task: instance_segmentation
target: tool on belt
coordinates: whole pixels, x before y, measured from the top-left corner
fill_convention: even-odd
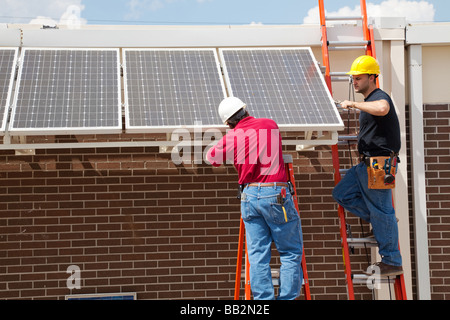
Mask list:
[[[391,155],[388,157],[379,156],[381,157],[365,157],[365,163],[367,167],[368,177],[368,189],[395,189],[395,176],[397,172],[398,155],[391,151]]]
[[[283,187],[281,190],[280,194],[277,195],[277,203],[281,205],[284,214],[285,222],[288,222],[287,215],[286,211],[284,207],[284,204],[286,200],[286,188]]]
[[[240,200],[242,196],[243,191],[245,187],[245,184],[239,184],[238,189],[237,195],[237,199],[239,199]]]

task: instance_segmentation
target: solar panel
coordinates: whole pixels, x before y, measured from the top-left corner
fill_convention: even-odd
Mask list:
[[[226,95],[226,92],[216,50],[209,49],[124,49],[124,69],[126,124],[127,132],[166,131],[170,128],[191,127],[201,124],[202,127],[216,127],[220,122],[217,116],[217,107]]]
[[[17,62],[17,58],[18,48],[2,48],[0,51],[0,134],[3,135],[5,130],[8,111],[10,104],[10,100],[13,86],[15,71],[15,67]]]
[[[310,48],[282,48],[230,49],[219,50],[223,64],[226,81],[230,95],[238,97],[246,103],[250,114],[258,118],[270,118],[276,121],[281,128],[295,130],[299,129],[308,130],[339,130],[343,128],[343,124],[338,112]]]
[[[14,101],[10,129],[11,135],[27,134],[31,133],[35,135],[57,134],[116,133],[121,132],[122,126],[120,82],[120,58],[118,49],[56,49],[26,48],[22,51],[21,62],[19,67],[18,84]]]

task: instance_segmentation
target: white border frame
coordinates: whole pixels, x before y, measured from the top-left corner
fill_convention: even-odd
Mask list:
[[[11,136],[32,135],[54,135],[77,134],[117,134],[122,132],[122,113],[121,90],[121,77],[120,50],[117,48],[53,48],[28,47],[22,49],[21,56],[19,62],[19,70],[16,83],[16,89],[12,106],[12,112],[8,131]],[[25,55],[28,50],[55,51],[63,50],[74,51],[115,51],[117,54],[117,89],[118,87],[117,99],[118,126],[102,127],[77,127],[69,128],[71,127],[51,128],[16,128],[13,126],[15,117],[18,97],[20,90],[20,86],[23,68],[23,64]]]
[[[0,136],[2,136],[6,134],[6,127],[9,113],[9,109],[11,106],[11,102],[12,90],[14,87],[14,81],[16,69],[18,61],[18,56],[19,48],[15,47],[1,47],[0,50],[13,50],[15,51],[11,73],[6,100],[6,104],[2,107],[5,107],[3,117],[0,128]]]
[[[256,48],[219,48],[220,59],[221,59],[224,75],[229,94],[231,96],[233,96],[233,92],[231,82],[228,73],[226,62],[223,53],[225,51],[264,51],[287,50],[296,51],[301,50],[308,51],[314,63],[317,72],[320,78],[328,97],[330,102],[333,106],[335,105],[334,100],[331,95],[327,87],[325,80],[315,59],[312,51],[310,47],[274,47],[266,48],[258,47]],[[339,123],[330,125],[331,124],[303,125],[286,125],[278,124],[280,128],[286,131],[339,131],[344,129],[344,124],[340,115],[337,109],[338,108],[334,108],[335,113],[337,120],[338,118]]]
[[[209,51],[213,53],[217,68],[217,75],[221,84],[223,96],[223,98],[227,98],[227,92],[221,69],[221,65],[218,56],[216,48],[122,48],[123,66],[124,90],[125,120],[125,129],[126,133],[167,133],[179,129],[185,129],[189,131],[196,129],[208,130],[209,129],[221,129],[225,130],[226,126],[218,124],[216,125],[207,125],[197,126],[193,125],[183,126],[131,126],[130,123],[129,110],[128,81],[126,52],[131,51],[180,51],[178,52],[187,51]],[[216,108],[219,106],[211,106],[211,108]]]

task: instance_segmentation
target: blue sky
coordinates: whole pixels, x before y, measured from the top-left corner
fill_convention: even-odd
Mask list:
[[[126,20],[130,22],[149,23],[160,22],[176,24],[190,23],[195,24],[248,24],[253,22],[267,24],[300,24],[307,15],[309,10],[319,5],[317,0],[186,0],[144,0],[124,1],[112,0],[110,5],[105,7],[102,3],[107,2],[100,0],[84,0],[85,8],[82,15],[88,21],[97,19],[104,20],[110,19],[119,21]],[[434,21],[450,21],[450,0],[429,0],[425,1],[433,5],[435,10]],[[353,9],[361,2],[356,0],[324,0],[327,11],[334,12],[346,6]],[[420,1],[406,1],[394,0],[401,6],[403,1],[404,8],[411,7],[412,3]],[[380,5],[387,0],[372,0],[366,2]],[[133,11],[131,3],[136,4]]]
[[[0,23],[20,23],[39,22],[46,19],[60,23],[64,22],[64,17],[76,15],[85,23],[90,24],[166,24],[174,25],[237,24],[244,24],[259,23],[268,25],[279,24],[292,24],[313,23],[318,16],[317,11],[311,10],[318,6],[318,0],[0,0],[1,11],[0,16]],[[410,21],[437,22],[450,22],[450,0],[368,0],[368,15],[405,15]],[[343,15],[357,11],[360,2],[356,0],[325,0],[325,6],[328,12],[338,15]]]

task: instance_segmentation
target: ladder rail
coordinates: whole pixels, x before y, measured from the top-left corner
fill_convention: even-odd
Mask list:
[[[324,2],[323,0],[319,0],[320,25],[321,29],[322,45],[322,54],[323,64],[325,67],[325,81],[331,94],[332,94],[331,78],[330,73],[329,53],[328,50],[328,42],[326,26],[326,19],[324,6]]]
[[[300,217],[300,212],[298,202],[298,196],[297,191],[295,185],[294,172],[293,167],[293,163],[291,162],[287,162],[289,163],[286,163],[288,180],[293,186],[293,194],[292,195],[297,212]],[[302,259],[301,263],[303,274],[304,284],[304,288],[306,300],[311,300],[310,288],[309,281],[306,264],[306,260],[304,250],[304,245],[302,248]]]
[[[349,300],[355,300],[352,277],[351,266],[349,256],[349,251],[346,234],[345,215],[344,209],[338,204],[338,213],[340,224],[340,233],[342,249],[343,260],[348,290],[348,296]],[[329,42],[327,37],[326,20],[324,4],[324,0],[319,0],[319,8],[322,42],[322,54],[323,64],[325,67],[325,80],[331,95],[333,95],[330,71],[330,63],[328,47]],[[340,182],[341,178],[339,170],[340,166],[339,160],[338,149],[338,145],[332,145],[332,157],[333,161],[335,185],[336,185]]]
[[[364,0],[360,0],[361,13],[362,17],[363,31],[364,36],[364,40],[370,40],[370,35],[367,25],[368,27],[368,21],[367,10],[366,1]]]
[[[243,256],[244,244],[245,228],[244,223],[242,217],[240,219],[240,226],[238,248],[237,258],[236,271],[236,278],[235,285],[234,300],[239,300],[240,285],[240,281],[242,269],[242,260]]]
[[[346,279],[348,290],[348,296],[349,300],[355,300],[354,290],[352,276],[349,247],[347,242],[345,213],[344,208],[340,205],[338,205],[338,215],[340,223],[340,233],[342,250],[344,267]],[[338,151],[338,145],[332,145],[332,153],[333,165],[335,173],[334,175],[335,179],[335,186],[340,182],[341,178],[339,169],[340,167]]]
[[[251,293],[250,274],[250,265],[248,255],[247,241],[245,244],[245,300],[251,300]]]

